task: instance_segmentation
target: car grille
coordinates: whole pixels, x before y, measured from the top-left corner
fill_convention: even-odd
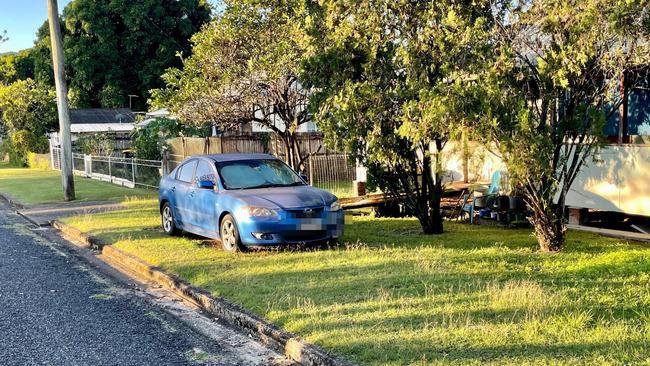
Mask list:
[[[298,210],[289,210],[290,213],[292,217],[301,219],[310,218],[318,218],[322,217],[323,211],[323,207],[319,207],[321,208],[304,209]]]

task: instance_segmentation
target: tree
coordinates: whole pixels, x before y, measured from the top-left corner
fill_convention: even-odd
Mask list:
[[[128,94],[139,95],[134,101],[134,108],[144,108],[150,89],[163,86],[160,77],[166,68],[180,65],[177,53],[188,54],[191,50],[189,39],[210,17],[211,9],[205,0],[127,0],[101,1],[79,0],[67,5],[63,11],[62,22],[67,77],[69,81],[71,104],[78,107],[119,107],[128,105]],[[35,75],[39,81],[52,81],[51,68],[47,62],[49,55],[49,34],[46,23],[39,31],[36,43]]]
[[[302,35],[301,25],[305,10],[300,1],[293,0],[279,1],[234,0],[225,2],[225,10],[210,23],[204,30],[193,37],[193,55],[183,61],[183,69],[168,70],[164,77],[167,84],[166,88],[154,92],[154,106],[167,106],[186,123],[215,125],[222,131],[235,130],[245,123],[255,122],[273,131],[285,143],[286,163],[299,170],[304,160],[297,141],[296,132],[301,125],[308,122],[307,103],[310,91],[303,87],[298,77],[304,50],[300,42]]]
[[[533,212],[529,218],[542,251],[558,251],[564,246],[566,228],[564,218],[566,195],[580,170],[598,148],[605,120],[618,109],[622,99],[614,93],[623,77],[638,65],[648,65],[650,53],[648,49],[649,16],[641,1],[617,2],[606,0],[567,1],[552,0],[512,3],[500,14],[494,29],[494,58],[479,79],[475,102],[483,104],[482,120],[487,128],[486,139],[498,142],[511,179],[522,187],[526,200]]]
[[[460,93],[468,82],[477,61],[487,49],[485,45],[490,18],[490,4],[486,1],[452,1],[418,2],[405,0],[393,1],[353,2],[329,0],[314,8],[311,19],[312,57],[306,62],[305,73],[308,85],[317,91],[311,101],[318,126],[323,130],[328,141],[341,145],[369,168],[369,173],[382,190],[400,199],[418,219],[425,233],[441,233],[443,229],[440,202],[442,191],[442,167],[441,152],[448,140],[454,138],[463,124],[464,103]]]
[[[50,48],[51,44],[49,33],[49,25],[46,20],[37,31],[37,37],[31,50],[34,66],[34,80],[44,85],[54,86],[54,74],[52,64],[52,60]],[[63,36],[65,37],[65,29],[63,26],[63,22],[60,18],[61,31]]]
[[[34,60],[31,54],[31,49],[23,50],[17,53],[11,53],[0,56],[0,83],[10,84],[18,80],[30,79],[34,79]]]
[[[54,131],[57,125],[57,116],[54,90],[43,86],[30,79],[16,81],[8,86],[0,86],[0,123],[4,125],[12,143],[13,150],[24,160],[29,152],[42,153],[47,150],[47,144],[46,133]]]

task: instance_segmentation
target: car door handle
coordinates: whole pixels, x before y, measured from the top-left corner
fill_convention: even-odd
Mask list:
[[[172,193],[175,192],[176,188],[174,185],[170,190]]]
[[[195,192],[193,189],[190,193],[190,198],[193,198],[195,194]]]

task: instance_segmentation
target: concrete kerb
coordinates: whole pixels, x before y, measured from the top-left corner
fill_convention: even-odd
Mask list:
[[[306,366],[353,366],[354,364],[332,354],[317,346],[304,341],[296,335],[279,328],[263,319],[221,297],[214,298],[208,291],[191,285],[172,274],[166,272],[158,267],[152,266],[138,258],[116,248],[91,235],[85,233],[58,220],[54,220],[51,225],[60,232],[62,236],[77,245],[87,248],[101,251],[103,260],[112,266],[153,283],[163,286],[178,295],[195,303],[208,313],[231,325],[257,339],[264,344],[284,354],[292,360]]]
[[[90,249],[101,251],[106,244],[100,239],[87,234],[77,229],[58,220],[54,220],[51,222],[51,226],[58,230],[61,236],[78,246]]]
[[[8,204],[13,208],[17,210],[26,208],[25,207],[25,206],[11,197],[7,195],[0,193],[0,199]]]
[[[31,223],[37,226],[42,226],[29,217],[23,214],[20,210],[22,210],[26,208],[26,206],[7,195],[0,193],[0,200],[5,202],[19,215],[30,222]]]

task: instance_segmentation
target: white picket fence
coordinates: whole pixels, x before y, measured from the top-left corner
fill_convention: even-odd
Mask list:
[[[162,161],[108,156],[96,156],[74,153],[72,154],[73,167],[73,174],[126,187],[133,188],[137,186],[157,188],[162,172]],[[54,147],[51,150],[51,161],[52,169],[56,170],[60,170],[61,162],[61,149]]]

